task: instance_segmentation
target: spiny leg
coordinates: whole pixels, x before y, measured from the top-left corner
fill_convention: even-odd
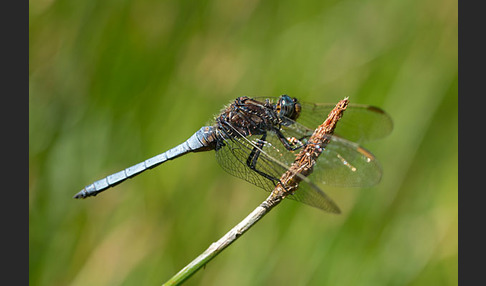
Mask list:
[[[279,129],[274,129],[274,131],[279,139],[287,150],[292,151],[293,151],[297,150],[301,148],[306,144],[301,144],[295,147],[291,145],[295,145],[295,143],[291,142],[283,135]],[[299,142],[305,138],[307,136],[305,136],[300,139],[295,139]]]
[[[256,144],[256,145],[252,150],[248,158],[247,159],[246,163],[248,167],[262,176],[270,180],[276,185],[280,180],[262,171],[257,169],[256,166],[257,162],[266,139],[267,133],[265,132],[261,138],[260,138]]]
[[[276,178],[264,172],[257,169],[256,167],[257,161],[260,155],[264,145],[267,134],[266,131],[261,138],[260,138],[256,144],[256,147],[253,148],[251,152],[249,157],[247,159],[246,163],[248,167],[262,176],[270,180],[274,185],[275,186],[280,183],[280,185],[285,189],[283,190],[288,191],[286,187],[284,185],[280,180],[279,178]],[[297,147],[301,149],[302,146]]]

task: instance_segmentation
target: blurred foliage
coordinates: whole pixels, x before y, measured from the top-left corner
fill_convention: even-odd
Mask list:
[[[344,212],[340,215],[332,215],[293,201],[285,201],[234,244],[190,279],[186,285],[457,285],[458,255],[458,205],[457,1],[382,1],[378,0],[312,1],[110,1],[30,0],[29,189],[29,272],[31,285],[160,285],[203,251],[257,206],[268,195],[254,186],[227,174],[219,167],[212,152],[191,154],[166,163],[96,197],[84,200],[75,200],[71,197],[89,183],[160,153],[182,142],[209,120],[226,104],[238,96],[276,96],[286,93],[303,101],[334,103],[348,95],[351,102],[376,105],[387,111],[394,119],[394,130],[390,137],[364,145],[378,157],[385,171],[381,183],[374,188],[328,191]]]

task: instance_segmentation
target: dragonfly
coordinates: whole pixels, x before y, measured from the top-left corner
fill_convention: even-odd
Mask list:
[[[192,152],[215,151],[216,158],[221,167],[230,174],[247,181],[269,192],[274,189],[283,173],[287,171],[316,128],[325,120],[329,112],[334,108],[334,104],[304,103],[285,94],[274,98],[252,98],[245,96],[239,97],[222,109],[209,126],[202,127],[183,143],[169,150],[123,170],[108,176],[89,185],[76,194],[73,198],[84,198],[95,196],[101,192],[160,164]],[[313,172],[300,183],[298,189],[287,197],[327,212],[340,213],[339,206],[322,190],[325,186],[350,187],[367,187],[375,185],[381,180],[382,170],[378,161],[372,153],[359,144],[385,137],[392,131],[393,124],[389,115],[380,108],[369,105],[350,104],[338,124],[334,134],[328,136],[322,153],[315,164]]]

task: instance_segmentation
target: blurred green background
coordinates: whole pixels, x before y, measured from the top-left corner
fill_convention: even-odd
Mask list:
[[[88,184],[164,151],[184,141],[237,96],[277,96],[286,93],[303,101],[334,103],[348,95],[351,102],[376,105],[387,111],[394,120],[394,129],[390,137],[364,145],[378,157],[384,170],[381,183],[374,188],[328,191],[344,212],[340,215],[332,215],[293,201],[285,201],[230,247],[187,281],[187,285],[458,285],[458,177],[457,42],[458,34],[457,1],[382,1],[378,0],[318,1],[164,1],[145,0],[105,1],[31,0],[29,31],[30,47],[29,94],[29,272],[31,285],[160,285],[197,256],[256,207],[268,195],[251,184],[230,176],[219,167],[212,152],[191,154],[166,163],[93,198],[75,201],[72,196]]]

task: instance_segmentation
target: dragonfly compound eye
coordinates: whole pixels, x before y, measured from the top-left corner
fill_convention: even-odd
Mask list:
[[[300,114],[301,109],[301,105],[300,104],[296,98],[291,98],[290,96],[286,95],[281,95],[276,106],[276,109],[279,117],[285,117],[294,120],[296,120]]]

